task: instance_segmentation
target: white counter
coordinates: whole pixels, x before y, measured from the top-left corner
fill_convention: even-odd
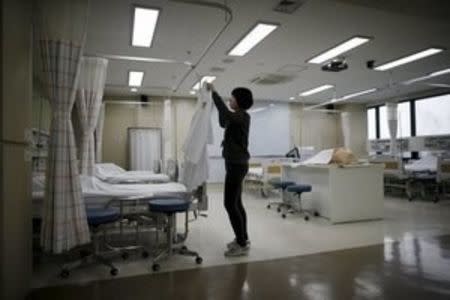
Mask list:
[[[312,186],[312,192],[302,194],[303,207],[318,211],[321,216],[330,220],[333,224],[337,223],[379,219],[383,218],[383,203],[384,199],[383,190],[383,166],[378,164],[369,164],[340,167],[336,165],[311,165],[285,164],[283,167],[282,176],[283,180],[293,181],[299,184],[308,184]]]

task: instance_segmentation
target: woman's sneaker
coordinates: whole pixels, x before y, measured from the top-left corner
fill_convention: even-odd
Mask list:
[[[235,247],[240,245],[238,244],[236,239],[234,239],[234,240],[226,245],[226,246],[228,250],[234,247]],[[249,240],[246,242],[246,246],[249,247],[250,247],[250,243],[251,244]]]
[[[233,257],[244,256],[248,255],[250,247],[247,245],[243,247],[236,243],[236,245],[228,249],[224,254],[227,257]]]

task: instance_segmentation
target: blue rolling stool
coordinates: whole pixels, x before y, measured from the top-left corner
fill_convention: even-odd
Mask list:
[[[185,246],[174,246],[174,232],[176,235],[176,213],[184,213],[188,212],[190,206],[190,202],[184,199],[175,197],[169,197],[149,201],[149,208],[151,212],[163,214],[167,216],[167,225],[166,229],[167,235],[167,247],[153,259],[152,270],[156,272],[160,270],[160,265],[157,263],[164,258],[169,258],[176,254],[195,257],[195,261],[197,264],[201,264],[203,260],[197,252],[191,251]]]
[[[285,192],[288,187],[296,184],[295,182],[291,181],[272,180],[268,182],[273,186],[273,188],[281,191],[281,195],[282,201],[274,202],[269,202],[267,205],[267,209],[270,209],[272,205],[277,205],[277,212],[281,212],[282,207],[286,206],[287,204],[284,200],[284,196]]]
[[[86,255],[82,255],[82,259],[63,268],[60,275],[62,278],[66,278],[70,275],[70,271],[80,267],[89,260],[102,264],[106,266],[110,267],[110,274],[115,277],[118,273],[118,269],[112,264],[112,262],[100,253],[99,235],[100,231],[104,228],[104,226],[112,224],[120,220],[120,214],[119,209],[115,208],[87,208],[86,211],[87,221],[92,233],[92,237],[93,253]]]
[[[306,215],[304,217],[305,221],[308,221],[310,217],[309,215],[309,211],[307,210],[302,209],[301,201],[301,197],[302,193],[306,192],[310,192],[313,190],[312,189],[311,185],[301,184],[297,184],[287,187],[287,192],[292,193],[296,195],[299,202],[297,207],[292,203],[285,206],[288,209],[284,211],[283,210],[282,217],[286,219],[286,213],[298,213]],[[318,212],[314,212],[314,216],[318,217],[319,216]]]

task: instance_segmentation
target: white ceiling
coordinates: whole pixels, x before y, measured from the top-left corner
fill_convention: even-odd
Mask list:
[[[376,102],[407,97],[407,95],[449,91],[449,88],[440,89],[425,83],[450,83],[450,76],[444,76],[405,87],[396,83],[424,75],[430,72],[450,67],[450,51],[395,69],[391,72],[377,72],[366,68],[366,60],[375,59],[379,64],[434,45],[450,49],[450,4],[438,0],[435,1],[406,1],[418,5],[408,6],[405,1],[389,1],[398,5],[382,6],[384,9],[374,8],[373,0],[310,0],[291,15],[274,12],[273,8],[280,0],[239,0],[217,1],[218,3],[226,2],[233,12],[233,21],[197,67],[197,73],[202,75],[217,75],[216,88],[226,96],[235,86],[246,86],[252,89],[257,100],[288,101],[290,97],[298,95],[299,92],[325,84],[334,84],[336,87],[335,93],[339,96],[375,87],[383,90],[351,101]],[[90,14],[86,51],[87,54],[103,55],[124,55],[196,62],[205,48],[225,23],[225,12],[208,7],[170,1],[91,0],[91,14]],[[180,64],[146,63],[125,60],[109,60],[106,93],[110,95],[132,95],[127,85],[127,70],[145,70],[144,84],[139,93],[148,95],[164,95],[189,96],[189,91],[197,79],[194,71],[184,82],[175,94],[172,90],[188,70],[186,66]],[[374,40],[344,55],[349,65],[349,69],[339,73],[328,73],[320,70],[320,66],[308,64],[305,61],[315,55],[355,35],[371,36]],[[161,11],[152,48],[131,48],[132,5],[161,8]],[[258,20],[280,24],[280,27],[244,57],[233,57],[234,63],[224,63],[223,60],[229,58],[226,53]],[[250,80],[261,74],[270,73],[292,76],[291,81],[274,85],[251,84]],[[334,92],[333,89],[304,99],[305,102],[318,103],[330,99]],[[224,72],[215,73],[210,71],[213,66],[226,69]],[[439,10],[429,8],[436,1],[443,7]]]

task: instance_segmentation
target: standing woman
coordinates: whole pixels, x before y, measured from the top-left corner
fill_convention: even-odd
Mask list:
[[[232,111],[230,111],[214,88],[212,84],[207,84],[206,89],[212,92],[212,97],[218,110],[219,122],[220,126],[225,129],[224,138],[222,145],[223,148],[222,155],[225,161],[226,174],[225,178],[224,195],[224,205],[228,214],[235,236],[234,240],[227,244],[227,250],[224,256],[231,257],[247,255],[249,251],[250,247],[247,230],[247,216],[242,201],[242,182],[248,171],[248,163],[250,156],[248,149],[248,145],[250,122],[250,115],[246,112],[253,104],[253,96],[249,89],[241,87],[236,88],[231,92],[232,96],[229,104]]]

